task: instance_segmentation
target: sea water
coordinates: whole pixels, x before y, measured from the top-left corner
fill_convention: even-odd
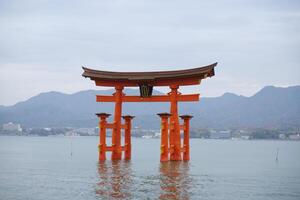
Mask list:
[[[98,137],[42,137],[0,136],[0,200],[27,200],[96,199],[198,199],[217,200],[222,199],[269,200],[300,199],[300,142],[286,141],[276,141],[216,140],[191,139],[191,162],[170,162],[160,163],[159,159],[160,151],[160,139],[150,139],[132,138],[132,161],[111,161],[108,153],[108,161],[98,163]],[[277,149],[279,148],[278,161],[276,161]]]

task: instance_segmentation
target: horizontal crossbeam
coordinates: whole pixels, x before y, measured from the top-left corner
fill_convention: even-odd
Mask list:
[[[105,151],[114,151],[116,147],[112,146],[106,146],[105,149]],[[122,151],[126,151],[124,150],[128,147],[124,146],[120,146],[120,150]]]
[[[115,128],[115,124],[113,123],[107,123],[105,127],[105,128],[110,129],[114,129]],[[124,129],[128,128],[127,127],[125,124],[121,124],[121,128]]]
[[[154,96],[148,97],[132,96],[122,96],[122,102],[170,102],[171,100],[170,96],[168,95],[156,95]],[[181,102],[198,101],[199,101],[199,94],[191,94],[183,95],[179,94],[177,97],[177,101]],[[96,97],[96,101],[99,102],[115,102],[115,98],[116,99],[114,96],[98,95]]]

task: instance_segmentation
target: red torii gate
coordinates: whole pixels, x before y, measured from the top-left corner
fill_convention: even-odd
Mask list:
[[[179,86],[196,85],[200,84],[202,79],[209,77],[214,76],[214,67],[218,64],[216,63],[207,66],[184,70],[151,72],[115,72],[95,70],[83,67],[84,72],[82,76],[87,77],[94,81],[97,86],[115,87],[115,92],[112,96],[96,95],[96,102],[115,102],[114,123],[108,123],[106,119],[111,115],[104,113],[96,113],[100,120],[99,125],[100,129],[99,160],[106,160],[106,152],[111,150],[111,160],[122,160],[122,151],[125,151],[125,159],[131,159],[131,120],[135,117],[130,115],[122,116],[122,102],[171,102],[170,113],[161,113],[157,114],[161,117],[161,152],[160,161],[176,160],[189,160],[189,120],[193,117],[189,115],[184,115],[180,116],[185,122],[180,126],[178,112],[178,102],[199,101],[199,94],[190,94],[184,95],[177,91]],[[172,90],[166,95],[158,95],[152,96],[152,91],[154,86],[168,86]],[[126,96],[123,92],[124,87],[140,87],[140,96]],[[112,129],[112,146],[106,146],[106,128]],[[125,129],[125,146],[121,146],[121,129]],[[181,144],[180,130],[184,130],[183,147]],[[120,123],[123,117],[125,124]],[[181,154],[183,152],[183,159]]]

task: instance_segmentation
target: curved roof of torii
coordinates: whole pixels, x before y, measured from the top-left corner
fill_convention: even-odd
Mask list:
[[[91,69],[84,67],[82,67],[84,71],[82,75],[83,77],[87,77],[92,80],[99,81],[128,82],[133,82],[138,84],[141,83],[165,81],[176,80],[192,79],[196,79],[200,80],[209,77],[214,76],[214,67],[218,64],[213,62],[213,64],[201,67],[182,70],[166,71],[141,72],[120,72],[104,71]]]

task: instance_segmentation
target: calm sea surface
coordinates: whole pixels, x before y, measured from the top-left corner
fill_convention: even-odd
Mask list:
[[[191,162],[175,162],[159,163],[160,139],[133,139],[132,161],[128,162],[123,161],[115,162],[107,161],[103,163],[97,163],[97,149],[98,137],[12,137],[1,136],[0,141],[0,200],[26,200],[85,199],[199,199],[217,199],[232,200],[236,199],[259,200],[268,200],[300,199],[300,142],[282,141],[244,141],[191,139]],[[275,161],[277,147],[279,150],[279,162]]]

